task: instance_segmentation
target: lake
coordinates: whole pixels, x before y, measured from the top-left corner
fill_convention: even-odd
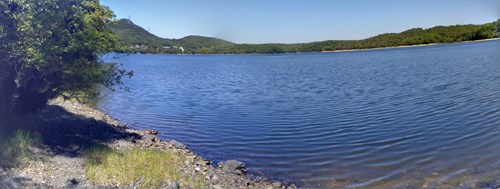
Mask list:
[[[500,40],[484,42],[461,43],[420,47],[332,53],[318,53],[253,55],[118,55],[124,68],[135,71],[135,77],[124,82],[131,92],[119,91],[110,94],[98,102],[98,108],[134,128],[159,130],[162,139],[174,139],[188,145],[191,150],[214,162],[235,159],[245,162],[251,176],[262,176],[292,183],[305,187],[330,188],[364,188],[439,187],[446,188],[482,186],[493,180],[500,180]]]

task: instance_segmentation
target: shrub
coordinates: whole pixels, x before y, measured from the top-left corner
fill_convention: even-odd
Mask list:
[[[11,114],[22,115],[36,110],[45,105],[48,100],[62,94],[70,96],[82,93],[91,94],[97,83],[109,87],[121,84],[122,77],[131,76],[131,72],[127,72],[118,68],[115,64],[105,64],[98,57],[113,50],[116,36],[106,27],[114,22],[112,11],[100,5],[98,0],[52,0],[38,1],[10,0],[0,2],[0,49],[0,111],[0,127]]]

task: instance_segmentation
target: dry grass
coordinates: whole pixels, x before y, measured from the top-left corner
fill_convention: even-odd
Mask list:
[[[204,188],[204,178],[201,176],[187,176],[180,169],[185,160],[183,156],[179,154],[154,150],[134,148],[123,152],[116,151],[103,146],[95,146],[87,151],[86,156],[85,169],[87,177],[94,183],[102,185],[112,185],[122,187],[133,185],[138,185],[143,188],[156,188],[160,187],[165,183],[169,183],[175,180],[182,185],[188,185],[195,188]]]

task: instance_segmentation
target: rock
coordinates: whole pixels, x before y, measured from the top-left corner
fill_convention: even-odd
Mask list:
[[[187,149],[187,146],[175,140],[171,140],[170,142],[175,148],[180,149]]]
[[[176,181],[174,181],[165,188],[167,189],[180,189],[180,186],[178,182]]]
[[[205,174],[205,176],[207,179],[211,179],[215,174],[216,173],[212,170],[208,170]]]
[[[199,167],[195,167],[195,171],[198,172],[202,169]]]
[[[190,165],[194,164],[195,158],[192,156],[188,156],[186,159],[185,163],[186,165]]]
[[[156,141],[156,135],[149,134],[145,134],[147,135],[142,136],[141,139],[148,142],[152,141],[152,142]]]
[[[241,175],[245,173],[246,171],[245,164],[239,161],[234,160],[230,160],[226,162],[223,167],[223,170],[227,172],[236,174]]]
[[[294,184],[292,184],[288,186],[288,189],[297,189],[297,186]]]
[[[257,183],[253,180],[249,180],[251,181],[247,181],[246,185],[249,186],[255,186],[256,184]]]
[[[73,178],[69,180],[68,181],[68,186],[71,187],[78,186],[76,185],[80,184],[80,181],[78,179],[74,178]]]
[[[214,184],[213,189],[223,189],[223,186],[219,185],[215,185]]]
[[[273,182],[272,185],[274,188],[281,188],[282,186],[283,185],[279,182]]]
[[[219,176],[216,174],[212,176],[212,181],[216,181],[219,180]]]
[[[148,129],[141,131],[145,134],[157,135],[158,133],[158,131],[149,129]]]
[[[224,163],[222,162],[218,162],[218,165],[217,163],[218,167],[222,169],[224,167]]]

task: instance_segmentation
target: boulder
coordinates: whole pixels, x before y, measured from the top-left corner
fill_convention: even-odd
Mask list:
[[[241,175],[245,173],[246,173],[246,168],[244,163],[239,161],[234,160],[230,160],[225,163],[222,169],[227,172],[236,174]]]
[[[211,170],[208,170],[205,174],[206,179],[210,179],[215,175],[215,171]]]
[[[177,181],[173,181],[173,182],[169,184],[166,188],[167,189],[180,189],[180,186],[178,182]]]
[[[157,140],[156,137],[156,135],[148,134],[147,134],[143,136],[142,135],[141,139],[147,142],[153,142]]]
[[[175,148],[180,149],[187,149],[187,146],[175,140],[171,140],[170,142]]]
[[[283,185],[279,182],[273,182],[272,185],[274,188],[282,188]]]

